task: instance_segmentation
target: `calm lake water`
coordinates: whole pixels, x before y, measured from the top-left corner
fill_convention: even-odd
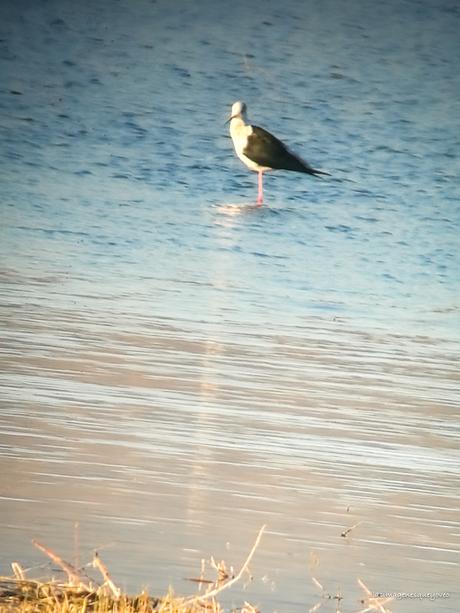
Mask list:
[[[1,375],[0,470],[0,574],[10,574],[10,561],[18,560],[35,574],[49,575],[48,563],[29,541],[36,537],[71,561],[87,562],[97,547],[117,583],[129,590],[147,589],[159,595],[172,583],[179,593],[193,593],[202,558],[216,557],[238,568],[263,524],[268,527],[251,565],[252,580],[228,593],[226,603],[255,602],[263,612],[304,613],[321,599],[312,575],[332,594],[342,590],[344,613],[361,610],[358,576],[375,592],[402,594],[390,607],[400,613],[458,612],[459,604],[460,209],[460,8],[455,0],[281,2],[127,2],[3,2],[0,9]],[[246,100],[252,121],[273,131],[314,166],[332,173],[325,181],[283,172],[265,176],[266,205],[254,208],[257,178],[236,159],[224,120],[236,99]],[[357,524],[345,539],[340,533]],[[330,601],[320,610],[335,611]]]

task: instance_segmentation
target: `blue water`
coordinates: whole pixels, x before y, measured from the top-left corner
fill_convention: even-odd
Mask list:
[[[103,275],[108,286],[121,282],[128,292],[132,282],[148,297],[151,291],[160,292],[163,300],[155,305],[155,313],[199,318],[221,283],[232,286],[225,304],[238,320],[297,323],[304,315],[324,311],[378,326],[458,338],[459,254],[459,170],[460,86],[456,66],[458,13],[453,4],[399,3],[378,8],[371,3],[354,3],[345,9],[328,2],[313,11],[295,5],[233,6],[223,22],[219,6],[201,2],[197,7],[145,3],[87,6],[84,10],[53,3],[5,6],[2,45],[2,184],[3,218],[2,255],[11,268],[33,267],[85,277],[92,284],[92,275]],[[271,129],[314,164],[330,171],[334,179],[324,182],[282,172],[266,178],[267,208],[260,211],[241,211],[230,218],[224,204],[244,205],[255,202],[255,179],[234,156],[224,122],[233,99],[245,98],[254,121]],[[167,299],[167,291],[177,279],[198,285],[185,291],[184,300]],[[150,278],[138,284],[139,272]]]
[[[343,496],[338,525],[347,524],[346,510],[362,474],[369,470],[369,490],[356,496],[371,506],[387,504],[392,518],[400,502],[409,525],[394,537],[397,520],[383,537],[378,516],[371,534],[359,544],[353,582],[363,561],[379,557],[374,579],[385,592],[397,581],[388,570],[401,563],[399,591],[409,591],[415,577],[426,590],[452,591],[460,544],[453,517],[454,476],[458,468],[458,356],[460,352],[460,114],[459,5],[449,0],[282,2],[116,2],[60,2],[3,2],[0,8],[0,161],[2,298],[4,422],[1,438],[5,461],[16,459],[2,477],[8,506],[1,524],[7,545],[1,554],[5,564],[30,550],[21,527],[49,542],[56,533],[62,546],[79,520],[93,548],[102,532],[109,542],[120,538],[132,553],[128,570],[122,547],[111,552],[113,569],[134,590],[146,564],[165,569],[154,589],[161,591],[170,579],[180,588],[218,541],[205,526],[212,525],[244,552],[272,504],[268,485],[256,514],[246,490],[264,483],[293,483],[277,497],[280,515],[272,530],[296,541],[294,515],[321,527],[307,512],[313,495],[316,513],[327,514]],[[250,120],[274,132],[310,163],[332,174],[323,180],[282,172],[265,175],[265,206],[255,207],[257,177],[236,159],[225,121],[236,99],[247,102]],[[265,610],[301,611],[314,596],[295,592],[312,540],[321,544],[333,579],[343,571],[335,543],[317,529],[294,555],[300,575],[287,570],[274,588],[268,580],[250,588]],[[74,511],[65,488],[82,458],[91,479],[91,456],[99,469],[101,498],[111,502],[98,514]],[[171,535],[168,508],[149,501],[149,518],[159,529],[148,536],[132,530],[147,491],[162,491],[173,486],[176,505],[184,508]],[[429,539],[440,551],[419,558],[411,512],[420,525],[425,507],[449,499]],[[205,448],[206,484],[229,503],[225,506],[192,502],[204,483],[185,476],[200,470]],[[280,545],[272,535],[266,558],[261,552],[260,574],[275,567]],[[71,491],[75,506],[95,504],[97,496],[78,484]],[[430,601],[404,599],[393,610],[430,612]],[[409,549],[396,556],[373,549],[387,538]],[[295,497],[298,469],[313,465],[305,492]],[[323,499],[315,471],[330,478],[331,495]],[[47,465],[43,484],[24,453]],[[437,601],[436,611],[457,611],[452,598]],[[197,556],[186,555],[179,576],[174,570],[186,544]],[[402,483],[408,499],[384,498]],[[355,457],[347,484],[339,467]],[[52,510],[37,482],[54,491]],[[34,499],[39,507],[22,510],[21,499]],[[114,508],[111,488],[116,477],[120,495]],[[139,472],[142,485],[130,491],[130,478]],[[97,460],[99,436],[110,449]],[[230,525],[244,523],[243,539]],[[435,580],[437,563],[449,568]],[[122,455],[137,448],[132,459]]]

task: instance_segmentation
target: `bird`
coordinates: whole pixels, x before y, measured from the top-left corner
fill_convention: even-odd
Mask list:
[[[237,157],[251,170],[258,172],[258,190],[257,205],[261,206],[263,202],[263,173],[272,170],[286,170],[304,173],[315,176],[329,175],[329,173],[315,169],[295,153],[291,152],[285,144],[263,128],[247,123],[247,105],[241,101],[236,101],[231,107],[231,114],[226,123],[230,122],[230,133]]]

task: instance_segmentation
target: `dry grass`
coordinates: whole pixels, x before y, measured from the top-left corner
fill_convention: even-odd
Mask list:
[[[222,591],[237,583],[248,570],[249,564],[260,542],[265,526],[261,527],[251,551],[236,575],[232,569],[228,569],[223,561],[217,564],[212,560],[211,567],[216,571],[216,578],[210,581],[202,576],[196,580],[200,588],[205,585],[207,590],[189,597],[177,597],[171,592],[162,597],[152,597],[145,593],[135,596],[124,594],[115,584],[99,555],[95,553],[91,565],[102,575],[102,580],[98,582],[88,576],[85,570],[79,569],[62,559],[57,553],[40,543],[33,541],[34,545],[52,560],[66,574],[66,581],[51,580],[43,581],[27,578],[24,569],[16,562],[12,564],[13,577],[0,577],[0,613],[164,613],[224,613],[224,610],[216,598]],[[239,613],[259,613],[256,609],[245,602]]]
[[[122,592],[112,579],[107,568],[99,555],[95,553],[92,561],[82,569],[63,560],[56,552],[33,540],[34,545],[48,557],[66,576],[66,580],[53,579],[42,581],[28,578],[23,568],[16,562],[12,564],[13,575],[9,577],[0,577],[0,613],[224,613],[224,609],[217,599],[220,594],[238,582],[246,575],[250,576],[249,565],[260,542],[265,526],[262,526],[250,551],[237,573],[223,561],[216,563],[212,557],[206,569],[203,567],[199,577],[189,579],[198,585],[199,593],[188,597],[177,597],[172,591],[161,597],[152,597],[144,592],[136,596],[130,596]],[[365,613],[375,611],[381,613],[392,613],[386,606],[394,598],[375,596],[363,581],[358,578],[358,583],[364,595],[359,600],[360,608],[354,613]],[[315,613],[324,607],[331,611],[331,604],[336,613],[342,613],[343,595],[339,592],[328,592],[316,578],[312,576],[312,580],[318,590],[318,600],[314,606],[307,609],[310,613]],[[245,601],[237,611],[241,613],[261,613],[254,607]],[[90,566],[100,574],[99,582],[89,576],[85,567]],[[212,580],[206,577],[210,570],[216,575]],[[341,535],[346,536],[356,525]]]

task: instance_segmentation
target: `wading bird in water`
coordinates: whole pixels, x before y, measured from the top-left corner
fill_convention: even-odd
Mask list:
[[[230,124],[230,133],[237,156],[249,169],[258,172],[258,194],[257,203],[260,207],[263,202],[263,173],[270,170],[286,170],[304,173],[316,176],[330,174],[313,168],[308,163],[292,152],[279,140],[263,128],[253,125],[247,124],[246,112],[247,108],[245,102],[237,101],[232,105],[231,114],[228,120]]]

